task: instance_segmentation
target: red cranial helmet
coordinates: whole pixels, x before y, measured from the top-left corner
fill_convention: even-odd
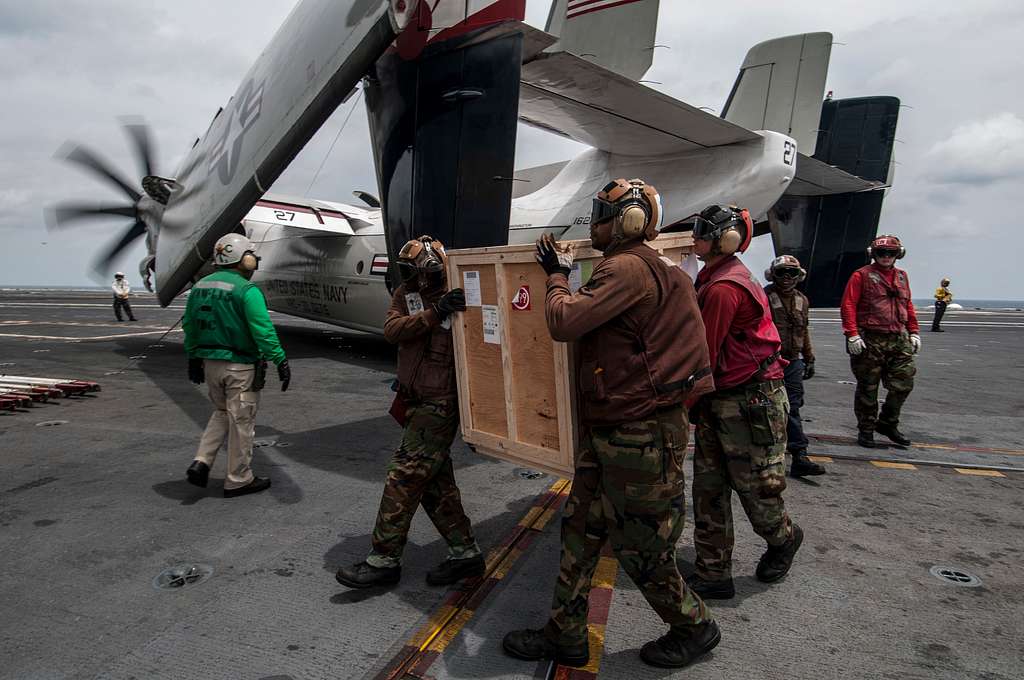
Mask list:
[[[873,240],[867,251],[869,256],[873,258],[878,257],[878,251],[891,251],[896,253],[896,258],[899,259],[905,257],[906,251],[899,238],[893,235],[880,235]]]

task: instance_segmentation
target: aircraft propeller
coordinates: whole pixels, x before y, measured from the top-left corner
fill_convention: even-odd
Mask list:
[[[105,277],[111,268],[114,260],[137,239],[147,235],[148,226],[145,217],[158,219],[160,206],[153,203],[165,205],[169,196],[172,182],[155,175],[154,148],[148,126],[138,122],[123,122],[123,128],[131,143],[140,168],[144,175],[141,185],[145,193],[139,191],[121,176],[107,160],[83,145],[69,142],[58,152],[57,157],[65,161],[79,166],[116,188],[128,199],[128,203],[119,205],[66,202],[50,207],[47,211],[47,222],[50,227],[58,229],[66,228],[76,222],[99,218],[118,217],[133,218],[133,222],[102,253],[93,263],[93,268],[98,276]]]

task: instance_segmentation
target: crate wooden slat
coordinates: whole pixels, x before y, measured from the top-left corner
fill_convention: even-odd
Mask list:
[[[469,305],[466,311],[453,317],[453,336],[457,370],[462,437],[482,454],[571,478],[577,443],[577,432],[572,345],[551,340],[544,314],[546,275],[535,259],[535,246],[521,245],[448,251],[449,286],[466,288],[466,272],[477,272],[481,305]],[[649,244],[678,264],[693,248],[690,234],[665,234]],[[574,272],[574,284],[584,284],[603,255],[586,241],[575,241],[578,272]],[[486,342],[484,325],[484,314],[497,321],[497,332]],[[525,286],[529,293],[529,304],[524,306],[518,292]]]

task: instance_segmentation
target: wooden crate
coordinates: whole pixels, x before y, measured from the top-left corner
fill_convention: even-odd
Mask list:
[[[551,340],[544,313],[547,276],[535,260],[535,246],[524,245],[455,250],[447,252],[449,285],[466,289],[468,310],[454,317],[453,333],[458,382],[462,437],[479,452],[525,466],[571,478],[577,443],[577,424],[572,353],[571,345]],[[576,261],[570,283],[574,289],[586,282],[603,254],[591,248],[589,240],[577,241]],[[649,244],[677,263],[693,249],[690,232],[683,234],[665,234]]]

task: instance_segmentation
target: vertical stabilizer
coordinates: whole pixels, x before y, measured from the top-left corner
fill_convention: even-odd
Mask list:
[[[877,234],[885,192],[878,190],[820,196],[784,195],[768,214],[776,254],[791,254],[799,259],[808,273],[803,286],[814,307],[838,307],[846,283],[853,271],[866,263],[865,250]],[[896,97],[876,96],[826,101],[821,112],[816,159],[867,180],[892,183],[892,159],[900,102]]]
[[[560,41],[547,50],[551,52],[565,51],[577,55],[634,80],[640,80],[652,64],[654,43],[658,20],[659,0],[554,0],[546,29],[548,33],[559,36]]]
[[[784,37],[760,43],[749,50],[724,108],[722,118],[751,130],[770,130],[788,135],[796,140],[799,150],[806,155],[814,154],[832,42],[832,33],[821,32]]]

